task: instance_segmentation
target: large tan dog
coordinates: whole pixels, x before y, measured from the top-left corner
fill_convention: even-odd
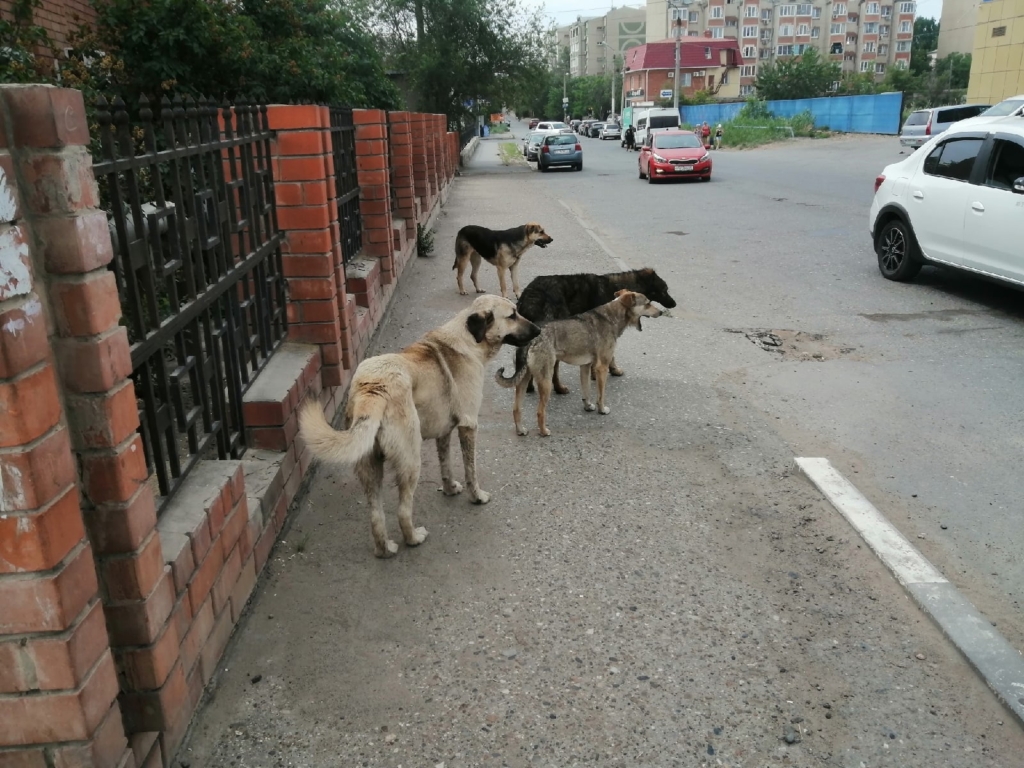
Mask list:
[[[346,412],[348,431],[333,430],[316,401],[305,404],[299,414],[300,434],[315,456],[330,462],[354,465],[371,507],[371,526],[376,556],[383,557],[396,553],[399,546],[388,537],[381,496],[385,463],[390,463],[396,473],[399,492],[398,519],[407,546],[423,543],[428,530],[413,525],[412,513],[414,493],[419,479],[421,440],[436,439],[444,494],[458,495],[463,487],[452,478],[449,462],[450,434],[457,428],[463,456],[466,482],[473,503],[487,503],[490,496],[477,485],[475,462],[475,438],[482,397],[485,363],[494,358],[503,344],[524,345],[537,336],[541,329],[518,314],[513,303],[491,295],[478,297],[471,306],[399,353],[385,354],[362,361],[353,377]]]
[[[497,267],[501,296],[507,298],[506,269],[510,272],[516,298],[520,293],[518,274],[519,263],[523,254],[533,245],[543,248],[553,242],[553,238],[546,234],[542,226],[534,222],[503,231],[492,230],[481,226],[469,225],[462,228],[457,235],[455,247],[456,254],[453,269],[457,269],[457,284],[460,295],[467,295],[462,278],[468,264],[472,263],[471,278],[477,293],[483,293],[476,279],[482,259]]]
[[[504,388],[516,387],[513,414],[516,431],[520,436],[528,433],[521,420],[522,399],[532,377],[535,381],[539,396],[537,416],[541,436],[550,436],[550,431],[546,425],[546,410],[552,391],[552,379],[556,364],[560,362],[580,366],[580,381],[585,411],[592,411],[596,408],[590,400],[590,375],[593,368],[597,384],[598,399],[597,411],[604,415],[611,412],[604,402],[606,380],[615,352],[616,342],[627,326],[633,325],[641,331],[641,317],[659,317],[663,312],[642,294],[622,289],[615,294],[616,298],[608,303],[569,318],[550,322],[544,326],[540,335],[526,350],[525,360],[510,379],[503,378],[504,368],[497,370],[495,381]]]

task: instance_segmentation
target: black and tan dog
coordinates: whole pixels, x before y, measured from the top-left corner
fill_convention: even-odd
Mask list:
[[[388,538],[382,502],[382,486],[386,462],[395,470],[399,492],[398,520],[407,546],[419,545],[428,536],[425,528],[414,526],[412,516],[413,500],[420,473],[422,439],[436,439],[444,494],[453,495],[462,492],[462,486],[450,476],[449,453],[451,434],[457,429],[464,462],[466,483],[472,502],[486,503],[490,496],[476,484],[475,439],[483,392],[484,365],[496,355],[503,344],[523,345],[539,335],[539,328],[519,315],[511,301],[490,295],[477,298],[472,305],[401,352],[368,358],[359,365],[352,380],[346,412],[348,431],[333,430],[315,398],[302,407],[299,414],[300,435],[316,457],[339,464],[353,464],[369,501],[375,553],[380,558],[396,553],[399,546]]]
[[[520,436],[528,433],[521,420],[522,398],[531,378],[535,379],[539,395],[537,417],[541,436],[551,435],[546,423],[546,409],[551,393],[553,370],[559,361],[579,366],[582,397],[586,412],[596,409],[590,399],[590,374],[594,370],[597,386],[597,409],[600,414],[607,414],[611,411],[605,404],[605,387],[610,364],[613,359],[617,340],[629,325],[640,327],[641,317],[659,317],[663,312],[642,294],[621,290],[613,301],[579,315],[547,324],[536,339],[526,348],[526,360],[511,379],[503,379],[504,368],[498,370],[494,379],[501,386],[507,388],[516,387],[513,414],[516,430]]]
[[[546,233],[541,225],[534,223],[500,231],[474,225],[465,226],[458,232],[455,245],[455,261],[452,268],[457,270],[457,284],[460,295],[467,295],[462,279],[467,265],[471,264],[471,279],[477,293],[485,292],[478,284],[477,276],[482,259],[497,267],[501,296],[508,299],[505,269],[511,273],[514,295],[519,296],[518,268],[521,257],[533,245],[544,248],[554,240]]]
[[[588,274],[549,275],[538,277],[531,281],[518,300],[517,308],[524,317],[541,326],[551,321],[567,318],[598,307],[614,299],[617,293],[623,289],[640,293],[668,309],[676,308],[676,302],[669,294],[667,284],[652,268],[645,268],[631,271],[601,275]],[[554,390],[560,394],[567,394],[569,389],[559,381],[557,363],[554,369]],[[516,349],[516,369],[521,368],[525,358],[525,350]],[[612,375],[621,376],[623,372],[612,359],[609,370]]]

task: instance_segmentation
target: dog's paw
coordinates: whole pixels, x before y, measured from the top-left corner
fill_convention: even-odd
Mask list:
[[[623,376],[624,374],[623,369],[616,367],[609,367],[609,373],[614,376]]]
[[[540,430],[540,434],[542,437],[546,437],[551,435],[551,431],[546,428],[544,428]]]
[[[517,427],[517,434],[520,436],[526,436],[528,435],[528,431],[529,430],[524,427]]]
[[[558,386],[554,387],[555,392],[560,395],[569,394],[570,390],[567,386],[563,385]]]
[[[487,504],[490,500],[490,494],[482,490],[477,489],[474,495],[473,499],[473,503],[478,504]]]
[[[593,403],[590,403],[584,402],[584,409],[589,412],[593,411],[597,408],[596,407]]]
[[[464,290],[460,290],[459,293],[460,295],[464,296],[468,295],[468,291]]]
[[[408,546],[416,546],[422,543],[428,536],[427,528],[421,527],[414,528],[413,537],[405,539]]]
[[[445,484],[441,489],[445,495],[450,496],[456,495],[462,492],[463,486],[457,481],[452,481]]]
[[[610,407],[606,406],[599,408],[599,413],[602,415],[606,415],[610,414]]]
[[[398,551],[398,544],[392,540],[387,540],[383,549],[378,546],[375,546],[375,556],[379,558],[386,558],[395,555]]]
[[[486,292],[485,289],[480,288],[476,288],[476,293],[484,293]]]

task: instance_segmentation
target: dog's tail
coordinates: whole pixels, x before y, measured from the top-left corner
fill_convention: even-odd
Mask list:
[[[495,375],[495,382],[500,386],[504,388],[513,388],[520,384],[529,371],[529,367],[524,359],[523,363],[517,368],[514,374],[511,378],[504,378],[503,374],[505,369],[504,367],[498,369]]]
[[[367,400],[364,406],[357,409],[351,428],[344,431],[335,430],[327,421],[319,404],[314,398],[301,407],[299,415],[299,423],[301,436],[314,455],[323,460],[343,464],[353,464],[373,450],[378,430],[379,430],[386,402],[383,398],[376,397]]]

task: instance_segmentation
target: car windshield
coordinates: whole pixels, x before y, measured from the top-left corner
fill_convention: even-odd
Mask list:
[[[557,145],[572,145],[576,143],[576,139],[571,135],[559,135],[555,136],[550,136],[545,139],[545,144],[550,146]]]
[[[907,119],[903,127],[927,124],[931,111],[925,110],[912,113]]]
[[[694,134],[685,134],[683,135],[660,135],[655,137],[654,147],[660,149],[702,148],[703,144]]]
[[[565,123],[561,122],[554,122],[549,125],[553,129],[559,130],[567,127]]]
[[[675,115],[662,115],[660,116],[652,116],[649,121],[649,128],[664,128],[679,127],[679,117]]]
[[[540,144],[543,142],[544,136],[540,134],[534,134],[530,136],[529,143],[532,144]]]
[[[1024,107],[1024,98],[1015,98],[1003,101],[991,107],[981,114],[984,116],[993,117],[1008,116],[1020,108]]]

